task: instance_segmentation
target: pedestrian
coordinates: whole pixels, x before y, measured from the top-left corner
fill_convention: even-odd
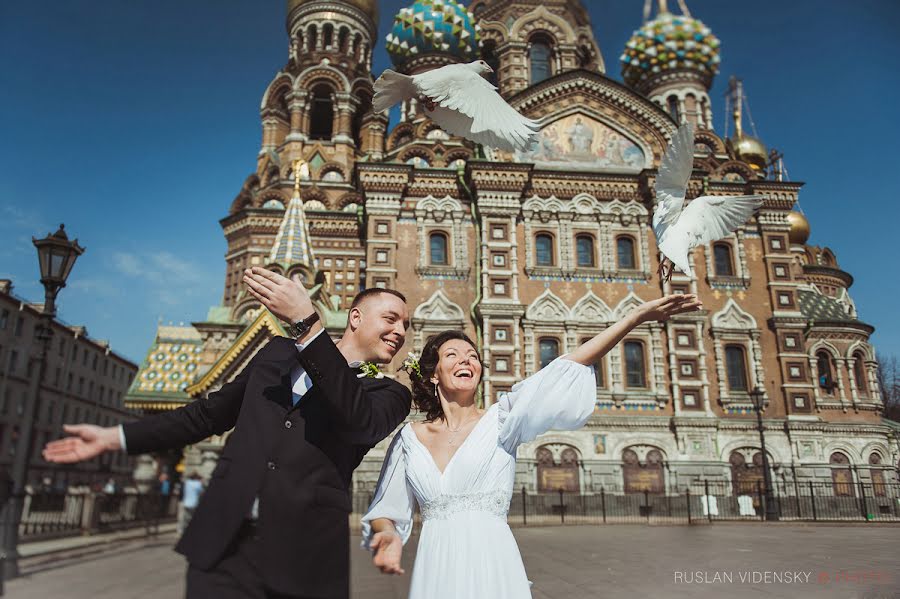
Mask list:
[[[183,484],[180,506],[179,519],[177,530],[178,535],[180,536],[190,521],[199,502],[200,496],[204,489],[202,480],[198,473],[194,472]]]

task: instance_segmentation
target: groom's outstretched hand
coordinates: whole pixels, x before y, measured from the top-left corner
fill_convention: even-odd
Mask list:
[[[261,267],[253,267],[244,271],[243,281],[247,286],[249,292],[254,297],[276,316],[285,322],[294,323],[311,315],[314,309],[312,302],[306,290],[299,284],[277,273]]]
[[[374,534],[369,546],[374,552],[373,559],[373,563],[382,573],[404,575],[405,571],[401,566],[401,561],[403,545],[402,539],[398,533],[394,531],[382,531]]]
[[[105,452],[118,450],[122,448],[119,435],[118,427],[103,427],[87,424],[63,425],[64,429],[70,436],[48,443],[43,450],[42,454],[45,460],[56,463],[75,463],[93,458]]]

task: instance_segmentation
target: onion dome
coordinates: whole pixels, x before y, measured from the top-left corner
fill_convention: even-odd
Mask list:
[[[637,87],[658,75],[675,70],[693,70],[701,75],[708,88],[718,71],[720,43],[707,26],[697,19],[684,15],[674,15],[662,9],[655,19],[645,22],[630,38],[621,57],[623,79],[628,86]]]
[[[792,245],[804,245],[809,238],[810,234],[810,226],[809,222],[801,212],[797,211],[790,211],[787,215],[787,220],[790,226],[789,235],[789,240]]]
[[[764,170],[767,166],[769,157],[765,146],[762,141],[755,137],[741,133],[735,135],[731,140],[736,155],[738,159],[746,163],[754,170]]]
[[[423,54],[435,52],[449,54],[465,61],[474,60],[478,53],[480,26],[475,24],[474,15],[455,0],[417,0],[414,4],[399,11],[395,18],[393,28],[386,38],[386,48],[394,65],[399,67],[410,59]]]
[[[342,0],[342,4],[347,4],[357,8],[367,15],[376,23],[378,22],[377,0]],[[298,6],[311,3],[318,0],[287,0],[287,13],[288,15]]]

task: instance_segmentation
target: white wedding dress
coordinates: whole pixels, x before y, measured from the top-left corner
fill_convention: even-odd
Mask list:
[[[422,526],[411,582],[410,599],[525,599],[531,597],[530,586],[519,551],[506,519],[513,491],[516,447],[551,429],[573,430],[583,426],[593,411],[596,400],[596,386],[593,369],[561,357],[515,386],[488,409],[453,456],[442,473],[409,424],[404,425],[389,448],[371,506],[363,519],[363,546],[367,547],[372,535],[370,521],[380,518],[392,519],[405,545],[411,533],[415,500],[421,508]]]

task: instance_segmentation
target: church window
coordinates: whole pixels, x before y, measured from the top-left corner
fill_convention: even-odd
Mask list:
[[[316,49],[317,33],[317,26],[313,24],[308,27],[307,42],[307,51],[312,52]]]
[[[634,252],[634,239],[628,236],[619,236],[616,241],[617,253],[617,261],[619,269],[636,269],[636,262]]]
[[[540,368],[543,368],[559,356],[559,343],[557,339],[551,338],[544,338],[539,340],[539,348]]]
[[[865,394],[867,390],[865,367],[865,358],[863,354],[858,351],[854,356],[854,364],[853,369],[856,387],[858,392],[861,394]]]
[[[343,174],[338,170],[329,170],[322,176],[322,181],[329,182],[343,182],[344,180]]]
[[[627,388],[646,388],[645,364],[644,355],[644,348],[642,343],[638,341],[629,341],[624,344],[626,384]]]
[[[680,123],[679,104],[678,99],[676,95],[672,95],[667,98],[667,108],[670,115],[675,122]]]
[[[726,367],[726,371],[728,386],[731,391],[740,391],[744,392],[748,390],[748,382],[744,347],[737,345],[729,345],[725,347]]]
[[[835,386],[833,374],[832,361],[831,357],[828,352],[823,350],[816,353],[817,374],[819,387],[829,393],[833,393]]]
[[[529,54],[530,65],[531,85],[534,85],[548,78],[552,75],[551,68],[551,47],[547,40],[540,38],[531,43]]]
[[[576,237],[577,263],[578,267],[595,267],[594,250],[594,241],[592,236],[585,234],[581,234]]]
[[[553,242],[552,237],[548,234],[538,234],[535,239],[535,260],[537,266],[553,266]]]
[[[333,27],[330,23],[323,26],[323,35],[324,39],[323,42],[323,46],[325,50],[331,50],[333,39]]]
[[[448,265],[447,246],[447,236],[443,233],[431,233],[429,237],[430,261],[431,265]]]
[[[723,243],[718,243],[713,246],[715,269],[716,276],[733,276],[734,272],[731,249],[730,245]]]
[[[316,140],[330,140],[332,136],[334,116],[334,112],[332,96],[332,90],[327,85],[321,84],[314,87],[312,91],[312,105],[310,115],[310,138]]]

